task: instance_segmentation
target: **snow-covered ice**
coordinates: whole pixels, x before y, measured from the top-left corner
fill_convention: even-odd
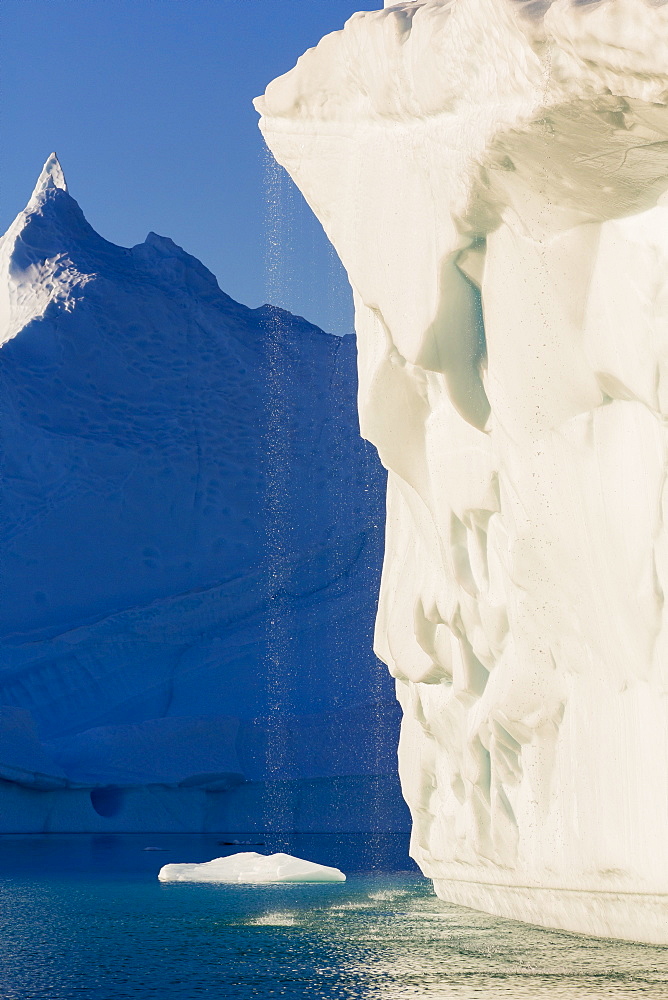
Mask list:
[[[412,853],[444,899],[562,928],[668,944],[668,533],[666,526],[668,447],[668,6],[636,0],[520,2],[514,0],[432,0],[388,4],[384,10],[355,14],[341,31],[328,35],[257,101],[266,140],[313,207],[346,267],[355,294],[361,427],[388,470],[386,551],[374,645],[394,676],[404,715],[399,755],[402,783],[413,817]]]
[[[267,829],[263,798],[269,782],[280,782],[291,829],[407,822],[395,777],[397,711],[392,688],[370,650],[384,519],[384,476],[371,447],[361,440],[355,414],[355,338],[330,336],[300,318],[269,306],[251,310],[227,297],[207,268],[167,238],[150,233],[145,242],[129,249],[110,244],[92,229],[69,192],[56,156],[48,159],[32,197],[0,242],[0,537],[2,541],[0,629],[0,830],[80,830]]]
[[[248,883],[341,882],[346,880],[345,874],[336,868],[321,865],[283,853],[264,855],[254,852],[243,852],[232,856],[218,858],[206,863],[182,864],[176,863],[163,866],[158,873],[159,880],[167,882],[193,882]]]

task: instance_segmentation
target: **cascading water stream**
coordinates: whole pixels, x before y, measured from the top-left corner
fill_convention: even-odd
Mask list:
[[[357,656],[364,663],[373,647],[373,618],[368,607],[346,607],[344,595],[350,584],[350,571],[374,577],[378,555],[374,543],[364,543],[351,564],[351,526],[360,515],[353,498],[361,486],[369,495],[369,510],[375,509],[378,492],[378,472],[376,455],[369,449],[367,466],[362,465],[363,484],[357,480],[352,489],[346,474],[351,461],[349,432],[354,413],[345,406],[328,408],[318,416],[319,433],[327,440],[327,488],[320,494],[318,515],[314,520],[300,508],[300,485],[294,478],[302,442],[293,437],[296,407],[304,393],[319,390],[295,383],[299,348],[289,339],[282,307],[295,297],[297,249],[310,251],[311,261],[299,266],[300,285],[315,257],[327,276],[321,290],[328,313],[345,315],[345,300],[350,296],[345,274],[332,248],[317,247],[317,236],[301,210],[301,198],[281,166],[267,152],[264,163],[266,210],[265,261],[267,308],[265,329],[266,389],[265,474],[266,517],[265,556],[268,588],[265,770],[267,777],[263,828],[282,833],[294,830],[295,780],[312,763],[301,760],[297,735],[302,715],[341,713],[342,721],[351,705],[350,691],[357,683]],[[377,660],[371,683],[360,694],[366,711],[361,759],[332,771],[326,754],[311,777],[322,778],[325,784],[307,794],[326,795],[327,825],[346,829],[351,807],[343,789],[361,778],[369,831],[385,832],[387,820],[387,730],[388,680],[385,667]],[[295,540],[305,529],[305,524],[328,523],[326,590],[315,604],[298,596],[302,582],[294,575],[296,566]],[[332,368],[328,390],[332,400],[345,400],[351,391],[349,370],[335,359],[345,341],[331,336]],[[368,619],[365,638],[353,655],[345,640],[352,612]],[[318,619],[341,600],[340,611],[330,621],[314,650],[303,638],[316,629]],[[343,759],[347,735],[343,720],[333,754]],[[369,540],[381,529],[379,523],[366,523]],[[306,296],[318,295],[318,282],[307,282]],[[314,536],[310,545],[315,553],[323,543]],[[313,476],[323,476],[323,469],[313,466]]]
[[[294,709],[291,676],[291,635],[292,615],[286,588],[290,565],[290,517],[287,482],[290,459],[289,400],[292,390],[288,384],[289,374],[284,345],[285,329],[279,309],[271,306],[267,314],[265,342],[267,363],[265,458],[266,462],[266,561],[268,580],[267,649],[266,787],[264,829],[284,833],[291,832],[293,824],[286,778],[291,766],[288,721]],[[284,201],[285,173],[267,149],[264,160],[266,211],[265,278],[268,303],[275,303],[281,298],[287,278],[287,258],[284,252],[287,224]]]

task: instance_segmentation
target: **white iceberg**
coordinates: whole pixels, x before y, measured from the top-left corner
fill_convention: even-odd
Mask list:
[[[232,856],[217,858],[205,863],[195,863],[169,864],[162,867],[158,874],[158,880],[165,882],[190,882],[245,883],[252,884],[267,883],[316,882],[342,882],[346,880],[345,874],[336,868],[321,865],[283,853],[264,855],[254,852],[243,852]]]
[[[606,2],[467,0],[390,3],[381,11],[359,13],[309,51],[256,102],[267,143],[311,204],[346,267],[355,297],[361,430],[388,469],[386,546],[374,646],[393,674],[404,713],[398,765],[413,821],[412,854],[444,900],[568,930],[668,944],[668,491],[666,483],[668,436],[668,6],[636,0]]]

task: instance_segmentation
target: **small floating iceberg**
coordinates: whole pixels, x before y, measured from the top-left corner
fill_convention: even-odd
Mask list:
[[[264,855],[253,852],[243,852],[227,857],[217,858],[205,863],[198,863],[169,864],[162,867],[158,874],[158,880],[165,882],[204,882],[257,884],[262,883],[317,882],[342,882],[346,880],[346,875],[337,868],[320,865],[282,853]]]

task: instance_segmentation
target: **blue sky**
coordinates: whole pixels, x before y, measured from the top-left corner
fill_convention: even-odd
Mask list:
[[[58,152],[70,189],[93,226],[106,238],[126,247],[142,241],[150,230],[167,235],[203,261],[216,274],[224,291],[254,307],[269,299],[336,333],[352,329],[352,311],[346,278],[320,228],[287,177],[268,162],[251,102],[273,77],[291,69],[299,55],[326,33],[338,29],[361,4],[352,0],[4,0],[0,6],[0,227],[3,231],[26,202],[44,160],[53,148]],[[268,192],[278,199],[278,222],[273,225],[282,249],[275,256],[268,245]]]

